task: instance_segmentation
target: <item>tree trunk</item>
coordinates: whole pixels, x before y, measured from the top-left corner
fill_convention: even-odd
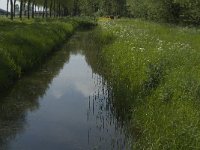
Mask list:
[[[9,15],[7,14],[9,14],[8,10],[9,4],[9,0],[7,0],[7,12],[6,16],[8,17]]]
[[[57,6],[56,10],[57,8],[56,12],[56,16],[59,17],[59,2],[57,2]]]
[[[59,2],[59,17],[61,17],[61,4]]]
[[[13,9],[14,7],[13,17],[15,17],[16,13],[16,9],[15,4],[16,6],[16,0],[14,0],[14,5]]]
[[[45,12],[45,3],[44,1],[43,10],[42,18],[44,18]]]
[[[36,16],[40,17],[40,6],[38,4],[38,15]]]
[[[11,16],[11,20],[13,20],[13,0],[10,0],[11,8],[10,7],[11,11],[10,9]]]
[[[68,8],[66,7],[64,7],[64,16],[67,16],[68,14]]]
[[[54,19],[56,16],[56,1],[54,0]]]
[[[24,13],[25,17],[27,13],[26,6],[26,2],[25,0],[23,6]]]
[[[27,12],[28,10],[28,19],[30,19],[30,0],[28,0],[28,5],[27,8],[28,6]]]
[[[36,14],[37,10],[36,12],[37,5],[35,3],[34,15],[35,17],[36,15]]]
[[[50,5],[50,17],[52,17],[52,11],[53,1],[51,0]]]
[[[20,3],[20,18],[22,21],[22,17],[23,5],[23,0],[21,0]]]
[[[35,1],[33,1],[32,4],[32,18],[34,18],[35,12],[34,13],[34,9],[35,3],[34,5]]]
[[[47,4],[48,6],[47,0],[45,0],[46,2],[46,9],[45,13],[46,15],[46,19],[48,16],[48,8]]]

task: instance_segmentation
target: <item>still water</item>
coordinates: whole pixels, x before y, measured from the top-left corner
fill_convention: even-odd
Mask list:
[[[99,48],[92,44],[92,39],[88,39],[88,32],[81,32],[72,37],[60,51],[55,52],[53,56],[43,65],[36,71],[34,71],[16,83],[16,85],[6,94],[0,98],[0,150],[89,150],[98,149],[102,150],[119,149],[121,150],[130,149],[127,128],[117,116],[114,106],[112,102],[114,98],[111,88],[103,77],[98,74],[98,61],[97,52]]]

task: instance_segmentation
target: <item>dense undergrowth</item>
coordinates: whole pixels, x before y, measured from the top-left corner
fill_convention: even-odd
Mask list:
[[[32,69],[36,66],[41,63],[41,62],[47,55],[67,38],[71,36],[76,29],[83,26],[86,28],[96,24],[94,20],[83,18],[68,18],[60,19],[54,20],[56,19],[51,19],[44,21],[42,19],[28,20],[18,21],[20,20],[10,21],[11,20],[1,18],[0,21],[0,90],[4,89],[11,85],[16,79],[20,78],[23,73]]]
[[[140,18],[162,22],[166,22],[171,23],[186,25],[200,25],[200,10],[199,12],[200,5],[200,1],[198,0],[149,0],[127,0],[127,3],[129,7],[128,10],[133,17]]]
[[[134,137],[134,141],[133,148],[138,149],[200,149],[200,143],[200,63],[200,30],[193,28],[185,28],[160,24],[138,20],[130,20],[126,19],[110,21],[100,19],[99,23],[102,29],[102,32],[97,39],[104,44],[108,40],[113,40],[113,43],[108,45],[103,48],[102,55],[109,71],[105,74],[112,80],[113,90],[121,91],[124,96],[124,101],[128,101],[131,111],[131,128],[133,129]]]

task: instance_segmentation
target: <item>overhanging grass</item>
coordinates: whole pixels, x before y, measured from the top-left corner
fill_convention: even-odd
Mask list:
[[[128,98],[132,106],[132,123],[131,125],[133,130],[137,129],[137,132],[134,143],[134,148],[139,149],[200,149],[200,105],[199,101],[200,97],[200,30],[193,28],[191,29],[158,24],[139,20],[134,20],[122,19],[124,20],[104,21],[106,20],[99,21],[103,31],[102,38],[111,36],[115,37],[115,42],[105,47],[102,52],[110,71],[109,76],[112,80],[113,87],[127,91],[127,95],[124,99]]]
[[[0,89],[6,88],[14,81],[22,75],[26,71],[30,70],[41,62],[55,47],[68,37],[71,36],[76,29],[83,24],[89,26],[94,25],[94,22],[78,18],[66,19],[61,19],[57,20],[51,19],[44,21],[40,19],[32,20],[23,20],[22,22],[18,20],[12,21],[5,19],[0,18],[0,23]]]

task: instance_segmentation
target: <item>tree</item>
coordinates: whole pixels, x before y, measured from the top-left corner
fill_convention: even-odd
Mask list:
[[[20,19],[22,19],[22,15],[23,7],[23,0],[20,0]]]
[[[11,8],[10,6],[11,19],[12,21],[14,16],[13,9],[13,0],[10,0]]]
[[[9,15],[8,10],[9,4],[9,0],[7,0],[7,12],[6,16],[8,17],[8,13]]]

